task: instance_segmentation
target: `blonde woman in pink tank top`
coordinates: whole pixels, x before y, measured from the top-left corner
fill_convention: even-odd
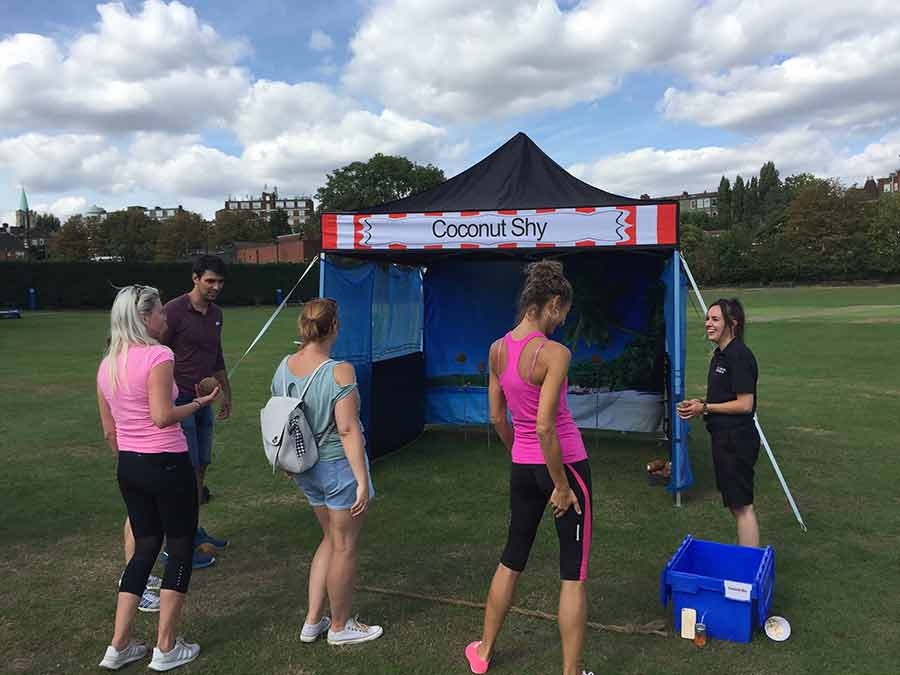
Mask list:
[[[524,569],[540,522],[549,503],[553,514],[560,545],[560,579],[559,624],[562,641],[563,675],[578,675],[586,622],[586,580],[591,538],[591,475],[585,446],[566,403],[567,377],[571,354],[565,346],[547,338],[565,322],[574,294],[559,262],[541,261],[526,266],[527,278],[519,299],[519,317],[517,326],[491,346],[489,392],[491,421],[511,456],[510,499],[510,521],[507,542],[490,586],[481,640],[470,643],[464,651],[472,673],[487,672],[502,624],[512,603],[519,576]]]

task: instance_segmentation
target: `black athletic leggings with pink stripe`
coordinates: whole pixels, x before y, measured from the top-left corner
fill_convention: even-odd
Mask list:
[[[512,570],[519,572],[524,570],[541,520],[546,512],[550,496],[554,488],[553,482],[545,464],[511,464],[511,466],[510,485],[510,517],[507,543],[501,559],[502,564]],[[585,581],[590,553],[592,514],[592,483],[589,463],[587,459],[564,465],[569,484],[577,498],[582,512],[580,516],[572,506],[563,516],[554,519],[560,546],[560,576],[562,580]]]

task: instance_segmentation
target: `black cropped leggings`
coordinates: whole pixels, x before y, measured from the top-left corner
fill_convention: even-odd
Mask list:
[[[127,509],[135,542],[135,554],[127,564],[119,590],[141,596],[165,538],[167,543],[168,558],[161,587],[183,593],[187,592],[191,575],[194,538],[198,523],[198,499],[195,474],[188,453],[140,453],[120,451],[118,455],[118,481]]]

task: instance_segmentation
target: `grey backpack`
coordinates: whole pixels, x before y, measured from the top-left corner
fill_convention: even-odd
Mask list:
[[[304,473],[318,461],[318,446],[327,436],[335,425],[333,419],[321,438],[317,440],[304,412],[304,399],[309,388],[323,367],[335,360],[328,359],[319,365],[308,378],[299,398],[288,396],[287,381],[287,356],[283,362],[282,395],[271,397],[264,408],[260,412],[260,422],[264,449],[267,459],[273,470],[273,474],[280,469],[292,474]]]

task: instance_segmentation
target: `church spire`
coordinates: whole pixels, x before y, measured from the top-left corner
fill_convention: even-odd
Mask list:
[[[20,202],[19,209],[27,214],[29,210],[28,202],[24,188],[22,186],[21,191]]]

